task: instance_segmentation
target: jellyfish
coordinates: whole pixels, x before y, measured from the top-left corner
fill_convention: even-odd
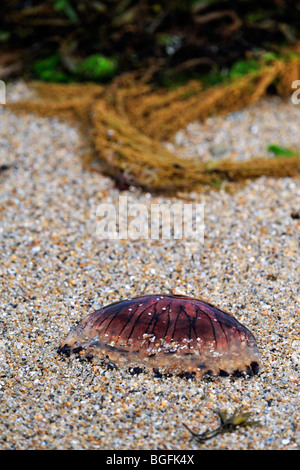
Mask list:
[[[60,344],[58,351],[68,356],[78,354],[93,361],[97,360],[120,367],[125,365],[141,370],[149,368],[156,373],[189,377],[202,377],[206,375],[219,376],[252,376],[258,372],[260,360],[255,338],[251,332],[230,314],[203,300],[180,295],[153,295],[140,296],[110,304],[86,316],[67,336]]]

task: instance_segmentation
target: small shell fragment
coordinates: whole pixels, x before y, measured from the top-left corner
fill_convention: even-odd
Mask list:
[[[78,353],[90,359],[113,363],[117,366],[127,365],[131,368],[151,367],[153,370],[168,374],[201,377],[206,374],[213,375],[253,375],[258,372],[260,359],[255,339],[252,333],[231,315],[202,300],[178,295],[148,295],[110,304],[86,316],[68,335],[59,347],[59,352],[68,355]]]

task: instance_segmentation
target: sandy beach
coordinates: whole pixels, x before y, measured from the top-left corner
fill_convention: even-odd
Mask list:
[[[33,449],[198,450],[296,450],[300,444],[299,422],[300,292],[299,238],[300,234],[300,180],[290,178],[274,179],[262,177],[230,192],[224,190],[190,194],[191,201],[204,205],[204,243],[199,243],[194,251],[187,250],[185,240],[101,240],[97,234],[97,207],[103,202],[118,205],[120,193],[111,180],[100,173],[84,171],[81,158],[87,143],[76,127],[65,122],[28,115],[15,115],[4,104],[0,108],[0,238],[1,246],[0,287],[1,291],[0,342],[0,448],[22,450]],[[261,369],[253,378],[218,377],[200,380],[153,376],[150,370],[134,376],[126,369],[117,369],[57,354],[58,345],[73,326],[89,313],[112,302],[150,293],[182,294],[202,298],[231,313],[254,334],[261,356]],[[198,123],[181,132],[169,146],[184,149],[183,154],[202,156],[214,142],[213,128],[220,138],[213,153],[230,154],[226,136],[231,132],[232,151],[238,159],[245,151],[245,142],[251,142],[250,156],[275,142],[292,146],[300,143],[300,106],[267,97],[264,102],[224,120],[225,125],[220,136],[221,121],[208,122],[209,130]],[[236,429],[200,444],[195,441],[183,423],[198,433],[218,426],[217,409],[232,413],[241,406],[259,425]],[[141,203],[148,207],[155,203],[172,203],[177,199],[153,195],[132,188],[121,193],[131,203]],[[7,101],[23,97],[27,87],[20,82],[8,90]],[[201,140],[201,133],[209,135],[209,142]],[[280,133],[281,123],[285,125],[285,134]],[[245,126],[245,115],[251,121]]]

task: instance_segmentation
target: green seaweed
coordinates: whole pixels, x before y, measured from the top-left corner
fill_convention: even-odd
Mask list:
[[[256,72],[261,68],[261,64],[259,60],[252,58],[251,59],[238,61],[232,66],[229,74],[230,78],[237,78],[245,75],[251,72]]]
[[[94,80],[103,80],[112,78],[115,74],[117,69],[117,58],[109,58],[104,56],[100,54],[93,54],[88,57],[78,64],[75,70],[76,74],[83,78]]]
[[[50,56],[37,60],[34,64],[33,71],[40,80],[58,83],[62,82],[63,83],[73,82],[79,80],[105,81],[110,79],[115,75],[117,68],[117,58],[108,58],[99,54],[92,55],[81,61],[72,71],[73,73],[64,70],[61,59],[60,54],[57,53]]]
[[[270,144],[267,148],[268,151],[273,153],[277,158],[280,157],[291,157],[299,155],[300,151],[296,151],[288,148],[281,147],[276,144]]]
[[[35,74],[38,78],[42,80],[51,82],[60,83],[60,82],[64,83],[68,82],[72,80],[70,76],[61,69],[60,62],[60,58],[58,54],[55,54],[48,57],[38,60],[34,63],[33,70]]]

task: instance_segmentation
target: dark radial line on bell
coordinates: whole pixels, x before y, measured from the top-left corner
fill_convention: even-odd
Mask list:
[[[117,342],[120,336],[130,321],[137,311],[139,307],[139,306],[138,302],[136,308],[132,313],[131,311],[131,314],[121,329],[118,335],[118,338],[116,342]],[[128,307],[129,310],[130,307],[129,306],[132,304],[129,304]],[[129,339],[128,337],[127,339]]]
[[[118,314],[120,312],[115,312],[115,315],[114,313],[108,324],[103,332],[103,334],[105,334],[113,321]]]
[[[145,333],[146,334],[148,334],[148,331],[154,320],[157,313],[156,312],[156,307],[159,301],[158,301],[153,305],[154,307],[154,314],[151,319],[151,320],[147,326]]]
[[[109,313],[104,319],[101,319],[101,321],[97,321],[95,325],[98,328],[100,328],[102,324],[106,321],[110,319],[109,324],[106,328],[104,332],[105,333],[110,324],[118,313],[120,312],[116,311],[115,313],[113,312]],[[113,318],[110,318],[111,317]]]
[[[208,318],[212,328],[214,339],[217,347],[217,341],[215,329],[214,325],[210,317],[210,315],[203,310],[198,307],[196,307],[198,312],[199,309],[202,315],[203,314]]]
[[[119,308],[113,315],[112,313],[113,317],[110,320],[108,324],[103,332],[103,334],[105,334],[110,326],[111,324],[119,314],[125,307],[124,307],[120,310]],[[128,308],[130,304],[131,305],[129,302],[128,306]],[[106,318],[103,322],[108,319]]]
[[[117,307],[119,303],[120,304],[123,302],[115,302],[115,303],[108,305],[99,310],[100,312],[102,309],[102,315],[106,317],[105,318],[99,320],[98,321],[96,317],[95,327],[100,328],[102,324],[112,316],[111,320],[110,320],[109,324],[104,331],[105,333],[110,324],[117,315],[118,315],[120,311]],[[112,310],[112,312],[110,313],[108,312],[107,314],[106,310]],[[114,309],[117,308],[117,310]]]
[[[198,349],[200,352],[200,348],[199,344],[198,339],[199,338],[201,342],[201,335],[198,335],[197,332],[196,319],[197,321],[197,314],[195,318],[194,317],[193,327],[196,339]],[[196,310],[196,305],[195,308]]]
[[[179,312],[177,312],[177,314],[174,325],[173,332],[171,336],[171,340],[175,338],[174,337],[175,332],[178,319],[181,312],[181,306],[180,304]]]
[[[168,320],[164,335],[163,334],[163,338],[166,338],[167,334],[170,324],[171,320],[170,319],[170,301],[168,304],[168,312],[167,310],[168,316]]]
[[[229,340],[225,330],[222,323],[218,318],[218,316],[216,312],[215,314],[215,318],[221,329],[224,335],[228,348],[229,350]]]
[[[185,308],[183,306],[182,309],[185,315],[187,316],[189,324],[189,340],[190,340],[193,339],[191,337],[192,325],[192,321],[190,315],[187,313]],[[190,349],[190,347],[191,341],[190,341],[188,343],[188,349]]]
[[[196,319],[195,317],[191,319],[191,327],[195,336],[196,343],[197,345],[197,338],[198,338],[196,330]]]
[[[135,320],[129,335],[128,337],[128,341],[133,333],[134,329],[143,313],[147,310],[150,309],[158,303],[156,302],[155,302],[149,306],[146,307],[138,316],[136,320]]]
[[[157,302],[154,307],[155,311],[154,315],[153,320],[154,325],[153,325],[151,333],[150,333],[151,335],[154,334],[154,330],[156,326],[159,316],[160,312],[157,311],[157,303],[159,302]]]

